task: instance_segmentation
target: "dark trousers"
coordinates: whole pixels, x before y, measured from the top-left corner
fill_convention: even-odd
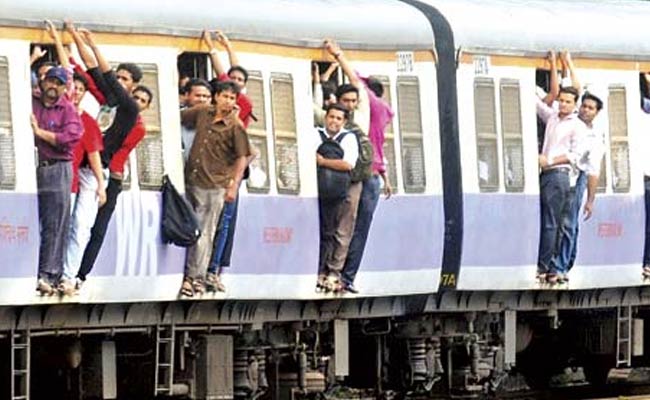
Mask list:
[[[37,171],[38,205],[39,214],[40,240],[38,270],[38,277],[43,279],[52,284],[56,284],[62,275],[64,259],[70,223],[70,215],[71,199],[70,190],[72,178],[72,163],[68,162],[57,162],[48,166],[38,166]]]
[[[558,268],[553,262],[554,257],[558,255],[559,245],[563,227],[562,223],[563,213],[567,208],[570,187],[568,171],[565,169],[552,169],[542,173],[540,177],[540,195],[541,227],[538,260],[538,272],[543,273],[559,273]]]
[[[98,210],[96,219],[91,232],[91,237],[84,252],[80,268],[77,277],[82,280],[86,279],[87,275],[91,272],[104,240],[109,223],[116,206],[118,196],[122,190],[122,180],[110,177],[106,191],[107,202]]]
[[[331,202],[319,200],[320,239],[318,271],[319,276],[328,275],[328,262],[333,258],[337,243],[336,234],[339,223],[341,210],[344,201],[337,201]]]
[[[233,202],[224,204],[224,208],[218,221],[217,234],[214,241],[214,247],[211,262],[208,271],[210,273],[217,273],[218,267],[229,267],[232,252],[234,235],[238,209],[239,195]]]
[[[645,192],[643,197],[645,198],[645,245],[643,248],[643,266],[650,266],[650,176],[644,177]]]
[[[353,283],[361,263],[368,236],[374,213],[376,209],[380,195],[380,176],[374,175],[365,181],[364,181],[359,203],[354,231],[342,273],[342,278],[345,283],[349,284]]]

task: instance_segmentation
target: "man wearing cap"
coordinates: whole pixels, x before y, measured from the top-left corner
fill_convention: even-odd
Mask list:
[[[79,116],[74,106],[64,95],[69,74],[63,68],[55,67],[49,70],[40,84],[41,91],[40,96],[32,98],[33,112],[31,116],[31,124],[38,153],[37,181],[40,231],[41,237],[39,255],[37,290],[44,295],[53,294],[59,282],[63,269],[64,255],[70,222],[70,189],[72,181],[72,161],[74,148],[81,137],[83,129]]]

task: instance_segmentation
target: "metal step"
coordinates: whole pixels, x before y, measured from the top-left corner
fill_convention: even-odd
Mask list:
[[[156,358],[154,395],[165,394],[171,394],[173,385],[174,369],[175,337],[175,333],[174,326],[158,326],[156,329]]]
[[[11,400],[29,400],[30,368],[30,336],[28,331],[20,331],[22,332],[11,331],[10,335],[11,355]]]

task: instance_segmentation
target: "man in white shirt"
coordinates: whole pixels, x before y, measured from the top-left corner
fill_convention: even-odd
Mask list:
[[[539,165],[541,170],[540,183],[540,197],[541,227],[538,260],[538,279],[556,284],[562,271],[553,261],[558,254],[563,211],[567,209],[570,188],[569,175],[571,165],[576,163],[581,154],[580,147],[585,136],[585,125],[574,111],[579,95],[575,88],[570,87],[560,89],[558,99],[558,110],[556,111],[538,98],[537,103],[537,114],[546,123],[546,127],[542,151],[539,157]]]
[[[349,188],[341,188],[342,195],[335,199],[325,199],[323,195],[319,197],[320,232],[321,236],[317,288],[336,291],[341,291],[340,275],[344,264],[336,256],[343,246],[346,252],[349,245],[349,238],[341,231],[340,226],[344,218],[343,208]],[[338,103],[329,105],[326,110],[325,119],[325,127],[317,129],[315,133],[321,138],[316,156],[317,165],[319,169],[327,169],[349,174],[357,162],[358,154],[358,143],[355,134],[343,129],[348,119],[349,113],[346,107]],[[319,152],[323,151],[320,144],[328,141],[335,142],[330,144],[336,147],[340,146],[341,153],[338,158],[328,158]]]
[[[593,126],[593,121],[603,107],[603,101],[594,94],[587,92],[582,96],[579,111],[579,118],[586,124],[585,136],[582,146],[582,154],[578,159],[574,169],[576,183],[571,188],[569,194],[569,204],[563,219],[563,227],[561,234],[560,248],[555,263],[558,267],[559,272],[563,274],[560,280],[568,280],[566,274],[573,266],[577,252],[577,244],[579,225],[579,215],[585,189],[587,190],[587,198],[584,208],[584,220],[589,219],[592,215],[596,191],[600,175],[601,160],[604,154],[604,133]]]

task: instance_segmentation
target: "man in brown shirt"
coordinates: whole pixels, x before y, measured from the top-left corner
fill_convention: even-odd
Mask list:
[[[196,129],[196,136],[185,167],[185,176],[188,198],[195,210],[201,227],[201,236],[195,245],[188,248],[185,270],[185,275],[181,290],[181,295],[190,296],[203,292],[205,288],[205,275],[209,264],[218,218],[222,210],[224,202],[231,202],[235,200],[243,172],[247,164],[247,158],[251,153],[250,146],[246,132],[237,115],[238,111],[235,106],[239,89],[237,85],[231,81],[218,83],[214,97],[215,105],[198,105],[181,112],[181,123],[186,127]]]

